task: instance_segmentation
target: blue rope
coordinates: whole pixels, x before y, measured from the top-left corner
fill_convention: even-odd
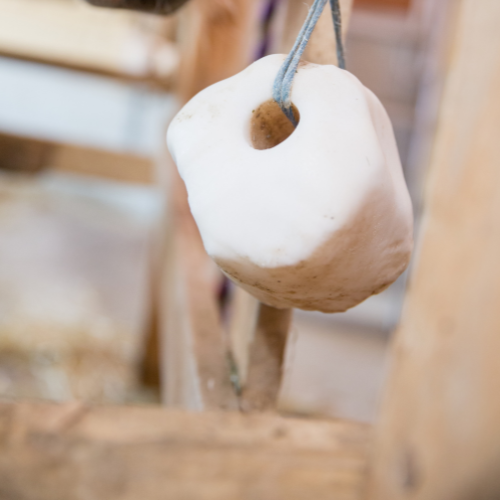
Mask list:
[[[284,113],[296,128],[297,122],[293,114],[291,98],[291,90],[293,82],[299,62],[312,33],[323,10],[327,0],[315,0],[299,33],[292,49],[278,72],[273,85],[273,98],[279,105]],[[342,39],[339,0],[330,0],[332,14],[337,46],[337,55],[339,67],[345,70],[345,60]]]
[[[342,69],[346,69],[346,65],[344,49],[342,37],[342,25],[341,12],[340,7],[339,0],[330,0],[330,3],[334,28],[336,41],[336,45],[337,59],[338,67]]]

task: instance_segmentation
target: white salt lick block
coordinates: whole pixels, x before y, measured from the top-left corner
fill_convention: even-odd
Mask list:
[[[271,97],[273,81],[285,56],[273,55],[259,60],[240,73],[203,90],[184,106],[170,125],[167,136],[168,146],[187,188],[190,206],[208,253],[231,279],[266,304],[279,308],[293,307],[328,312],[344,311],[388,287],[408,265],[413,243],[413,220],[411,203],[403,175],[391,123],[380,101],[351,74],[334,66],[301,63],[293,83],[292,99],[299,124],[295,130]]]

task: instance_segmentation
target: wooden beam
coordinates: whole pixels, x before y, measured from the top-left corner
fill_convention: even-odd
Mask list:
[[[7,499],[22,498],[26,500],[75,500],[83,498],[96,498],[110,500],[164,499],[175,500],[193,499],[200,500],[302,500],[306,498],[346,500],[358,500],[363,486],[368,440],[368,427],[359,424],[337,421],[312,421],[268,415],[244,415],[237,413],[191,413],[153,408],[85,407],[77,403],[64,405],[0,403],[0,497]]]
[[[162,35],[165,24],[172,21],[150,17],[146,19],[135,13],[98,9],[81,2],[73,2],[65,0],[0,0],[0,55],[40,62],[127,79],[146,81],[162,86],[169,84],[169,79],[176,68],[177,59],[174,47]],[[165,68],[170,68],[166,75]]]
[[[0,133],[0,168],[5,170],[29,173],[35,173],[46,169],[50,169],[100,177],[107,179],[133,183],[148,184],[154,183],[155,178],[154,165],[149,158],[97,149],[43,140]]]
[[[434,149],[430,166],[420,241],[401,325],[394,342],[392,367],[378,427],[370,488],[370,500],[396,500],[491,499],[500,498],[500,399],[499,395],[500,367],[498,355],[500,348],[500,142],[498,138],[500,127],[500,3],[496,0],[461,0],[453,3],[456,9],[450,54]]]

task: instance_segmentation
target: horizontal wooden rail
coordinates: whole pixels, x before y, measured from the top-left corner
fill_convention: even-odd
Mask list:
[[[145,81],[156,86],[167,87],[176,70],[177,58],[175,47],[165,35],[174,21],[169,18],[152,17],[146,18],[137,13],[96,8],[83,2],[52,0],[35,1],[29,0],[0,0],[0,55],[33,61],[131,80]]]
[[[312,421],[261,414],[246,415],[229,412],[190,413],[150,407],[85,407],[77,403],[63,405],[36,403],[0,403],[0,499],[69,500],[87,498],[114,500],[160,499],[233,500],[237,499],[282,500],[326,499],[347,500],[359,499],[365,472],[368,428],[360,424],[337,421]]]
[[[86,175],[91,175],[114,180],[144,184],[150,184],[154,182],[154,164],[149,158],[74,145],[60,143],[0,133],[0,168],[4,170],[31,173],[37,172],[46,168]]]

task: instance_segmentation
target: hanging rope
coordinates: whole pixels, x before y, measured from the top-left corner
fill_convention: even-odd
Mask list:
[[[299,62],[307,44],[327,1],[328,0],[315,0],[299,33],[292,49],[279,70],[273,85],[273,98],[279,105],[284,113],[296,128],[297,123],[293,114],[291,98],[291,90],[293,82]],[[345,70],[345,60],[341,29],[342,27],[339,0],[330,0],[334,28],[336,41],[338,66]]]

